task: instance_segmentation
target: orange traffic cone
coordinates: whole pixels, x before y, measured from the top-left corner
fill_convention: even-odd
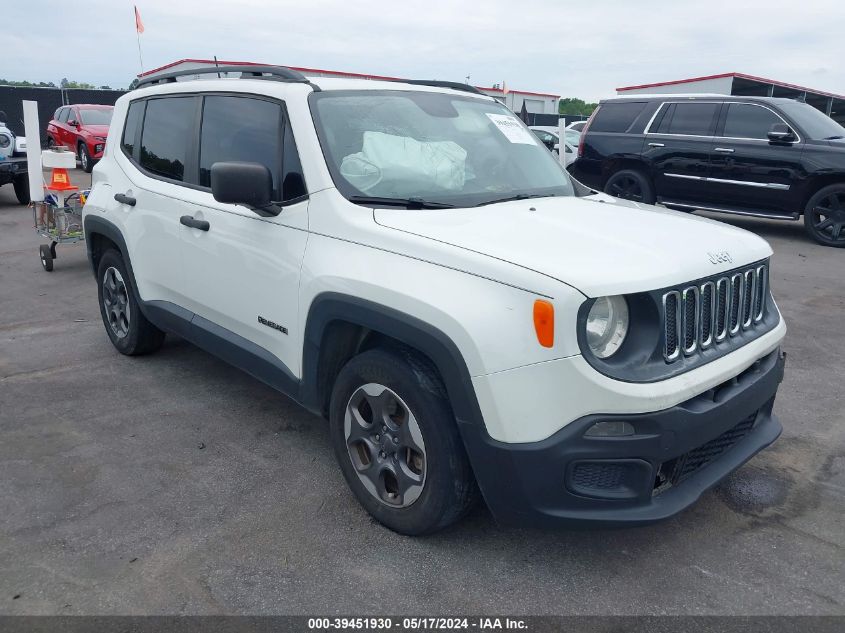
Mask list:
[[[78,187],[71,185],[68,173],[66,168],[52,168],[51,179],[49,184],[44,186],[46,189],[54,191],[60,191],[77,190]]]

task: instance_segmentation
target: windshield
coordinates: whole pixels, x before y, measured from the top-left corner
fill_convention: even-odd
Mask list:
[[[454,94],[414,91],[328,91],[311,94],[312,110],[323,150],[335,183],[343,196],[363,204],[377,204],[372,198],[421,201],[446,206],[474,206],[504,199],[539,196],[574,195],[568,175],[548,150],[512,112],[496,102]]]
[[[791,118],[796,122],[810,139],[818,140],[845,137],[845,129],[838,123],[817,109],[807,104],[798,102],[780,103],[780,108]]]
[[[80,109],[80,113],[81,123],[87,125],[109,125],[113,114],[113,109],[99,109]]]

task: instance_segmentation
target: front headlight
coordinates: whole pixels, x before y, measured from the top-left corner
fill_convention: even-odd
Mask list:
[[[11,140],[9,136],[5,134],[0,134],[0,148],[6,148],[10,146],[11,142]]]
[[[627,304],[623,296],[598,297],[588,313],[586,321],[586,340],[591,351],[597,358],[604,359],[609,357],[616,353],[624,341],[629,328],[629,312]]]

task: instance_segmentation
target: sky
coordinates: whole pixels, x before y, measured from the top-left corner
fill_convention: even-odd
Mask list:
[[[137,3],[146,30],[140,37],[145,70],[187,57],[256,62],[404,77],[464,81],[468,74],[473,85],[486,86],[505,81],[510,89],[546,92],[593,101],[614,95],[617,87],[737,71],[845,95],[845,3],[841,0],[808,0],[788,4],[770,0],[586,0],[479,0],[472,2],[437,0],[134,0],[81,0],[69,3],[56,0],[2,1],[2,22],[13,27],[4,29],[0,79],[59,82],[62,78],[125,88],[141,69],[132,6]]]

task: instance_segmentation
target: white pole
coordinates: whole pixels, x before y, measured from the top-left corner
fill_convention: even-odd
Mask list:
[[[140,33],[137,32],[137,27],[136,29],[136,34],[138,47],[139,57],[141,72],[142,74],[144,71],[144,67],[143,63],[141,46],[140,41]]]
[[[558,157],[561,165],[565,168],[566,166],[566,133],[565,135],[566,127],[566,118],[559,118],[558,127],[559,144]]]
[[[38,119],[38,103],[34,101],[27,101],[22,102],[24,116],[25,136],[27,140],[27,165],[31,202],[39,202],[44,200],[43,180],[41,156],[40,127]]]

